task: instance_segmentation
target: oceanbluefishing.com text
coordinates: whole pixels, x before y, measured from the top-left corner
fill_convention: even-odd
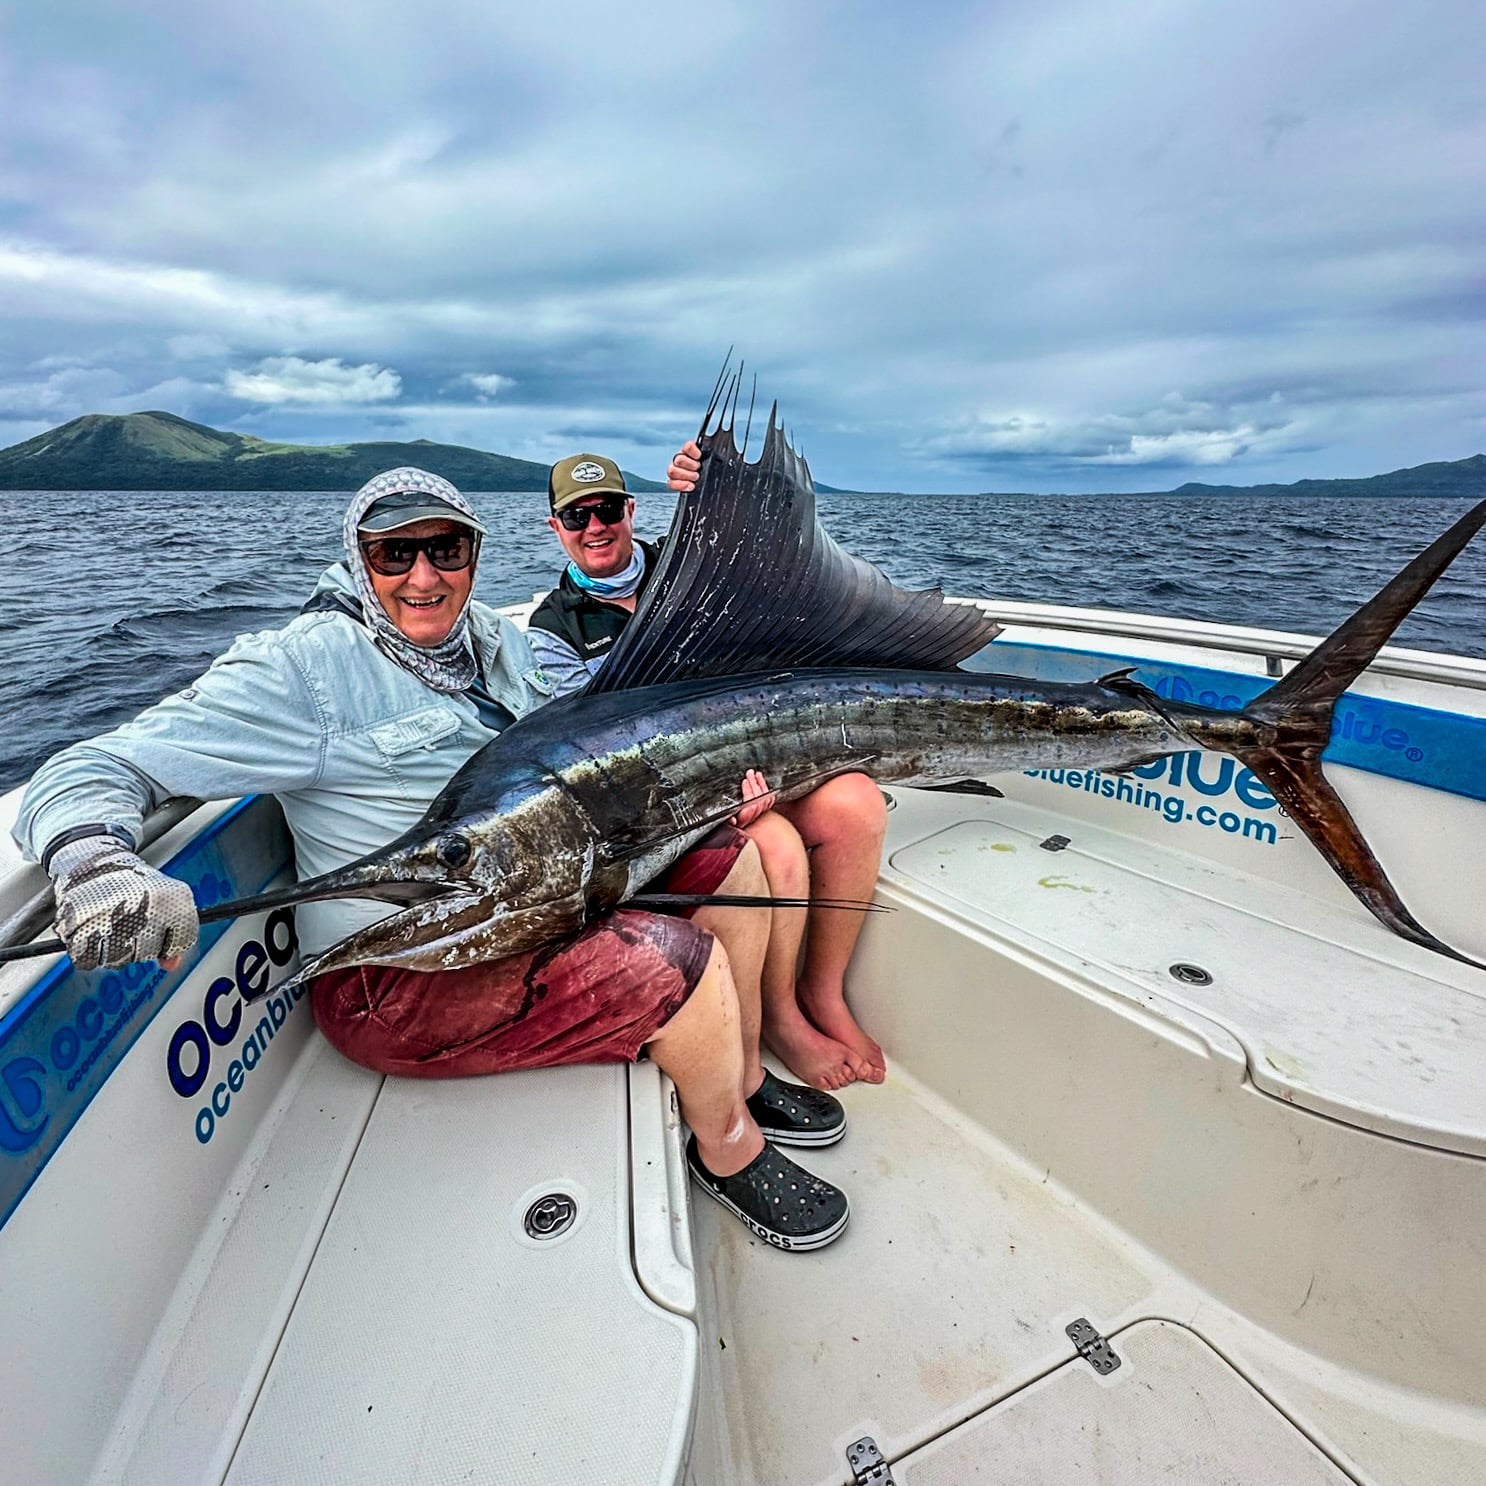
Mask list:
[[[1024,771],[1026,775],[1155,813],[1170,824],[1192,823],[1270,845],[1280,839],[1276,821],[1205,803],[1193,804],[1186,795],[1153,788],[1142,781],[1164,779],[1174,788],[1185,787],[1212,798],[1231,795],[1253,810],[1285,815],[1274,796],[1253,772],[1232,760],[1197,751],[1173,755],[1116,776],[1095,769],[1045,769]]]

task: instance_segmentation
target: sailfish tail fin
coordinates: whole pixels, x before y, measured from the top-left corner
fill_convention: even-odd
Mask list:
[[[1321,757],[1330,739],[1332,714],[1338,698],[1363,671],[1426,592],[1486,522],[1486,500],[1471,509],[1321,643],[1290,672],[1239,713],[1223,713],[1185,704],[1165,704],[1167,712],[1200,744],[1235,755],[1262,780],[1345,883],[1381,922],[1404,938],[1459,961],[1486,969],[1486,965],[1454,950],[1421,925],[1401,899],[1346,806],[1322,772]]]

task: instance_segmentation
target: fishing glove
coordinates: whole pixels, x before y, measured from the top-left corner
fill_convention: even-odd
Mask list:
[[[53,852],[47,865],[55,883],[56,927],[78,970],[90,970],[183,955],[196,946],[199,919],[189,885],[155,870],[114,836],[99,834],[68,842]]]

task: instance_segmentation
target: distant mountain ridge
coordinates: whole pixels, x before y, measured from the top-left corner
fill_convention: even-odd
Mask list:
[[[0,490],[354,490],[377,473],[402,465],[415,465],[440,475],[466,490],[545,491],[549,465],[426,440],[407,442],[379,441],[323,446],[290,445],[214,429],[162,411],[123,415],[86,415],[0,452]],[[664,485],[626,473],[627,487],[636,492],[663,491]]]
[[[1472,499],[1486,498],[1486,454],[1478,454],[1458,460],[1433,462],[1368,477],[1315,479],[1304,479],[1290,483],[1271,483],[1240,486],[1187,482],[1178,487],[1161,491],[1119,492],[1121,498],[1190,496],[1222,498],[1226,496],[1433,497]],[[981,495],[1035,494],[1030,492],[982,491]]]
[[[293,445],[217,430],[162,411],[123,415],[86,415],[0,452],[0,490],[354,490],[378,472],[407,463],[431,470],[466,490],[545,491],[549,465],[424,439],[408,442],[376,441],[337,445]],[[1220,497],[1233,495],[1435,497],[1486,498],[1486,453],[1458,460],[1430,463],[1363,478],[1301,480],[1293,483],[1238,486],[1193,482],[1149,495]],[[626,473],[627,485],[635,492],[664,491],[665,485]],[[858,493],[817,482],[816,489],[829,495]]]
[[[1168,493],[1180,495],[1222,496],[1226,495],[1385,496],[1486,497],[1486,454],[1478,454],[1454,461],[1438,461],[1364,478],[1307,479],[1287,484],[1269,484],[1249,486],[1212,485],[1189,482]]]

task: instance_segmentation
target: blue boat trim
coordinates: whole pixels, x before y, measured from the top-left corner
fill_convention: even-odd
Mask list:
[[[260,797],[255,795],[244,797],[225,811],[208,827],[165,862],[161,869],[177,876],[190,877],[186,865],[200,848],[210,843]],[[69,958],[64,955],[0,1018],[0,1052],[8,1039],[13,1022],[23,1017],[32,1005],[75,971]],[[200,959],[230,925],[203,926],[196,948],[177,973],[182,980],[191,973]],[[198,907],[205,906],[198,898]]]
[[[1348,691],[1338,701],[1333,718],[1333,733],[1322,759],[1466,798],[1486,800],[1486,718],[1371,697]],[[1163,697],[1235,711],[1248,704],[1271,686],[1274,678],[1111,652],[998,640],[974,657],[977,670],[996,670],[1048,680],[1085,682],[1115,669],[1134,668],[1135,677]]]
[[[0,1021],[0,1228],[4,1225],[128,1051],[219,940],[233,928],[235,922],[203,926],[198,944],[187,962],[171,973],[152,963],[81,973],[63,956]],[[254,830],[231,831],[255,805],[270,806],[261,796],[239,801],[165,863],[166,868],[189,883],[202,906],[239,896],[239,876],[257,860],[261,839]],[[262,891],[283,873],[291,858],[282,822],[268,829],[282,847],[267,878],[256,872],[254,891]]]

